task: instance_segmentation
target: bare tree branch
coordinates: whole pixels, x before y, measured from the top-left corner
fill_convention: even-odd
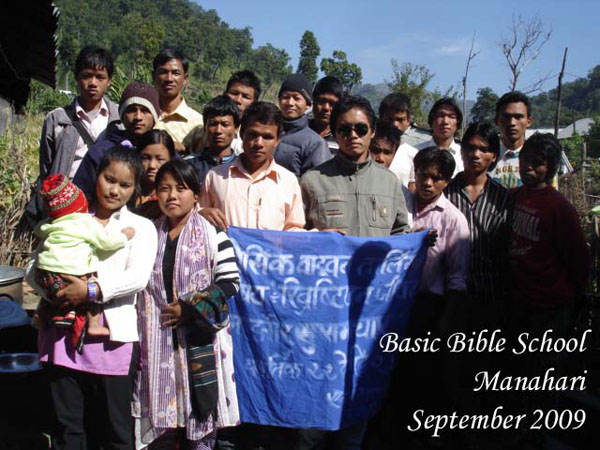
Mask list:
[[[466,115],[466,104],[467,86],[467,82],[468,74],[471,62],[481,51],[475,51],[475,33],[473,33],[471,44],[468,55],[466,65],[465,74],[462,80],[463,90],[463,115],[467,116]],[[464,133],[465,129],[465,124],[466,120],[463,120],[462,122],[461,137]]]
[[[544,85],[549,79],[554,78],[557,74],[550,71],[544,76],[540,76],[534,81],[529,85],[522,89],[522,92],[527,95],[531,94],[535,92],[541,91]]]
[[[551,27],[546,28],[541,18],[537,16],[526,22],[520,15],[513,14],[508,36],[502,36],[499,45],[504,56],[511,73],[510,89],[514,91],[517,86],[519,78],[526,67],[539,56],[543,47],[550,38],[552,31]]]

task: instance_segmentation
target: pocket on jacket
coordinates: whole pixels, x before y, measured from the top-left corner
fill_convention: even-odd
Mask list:
[[[322,196],[318,198],[318,219],[325,228],[348,228],[348,210],[347,203],[343,196],[338,195],[336,196]]]
[[[393,198],[371,195],[369,198],[368,216],[369,226],[376,228],[389,229],[391,231],[395,215],[393,212]]]

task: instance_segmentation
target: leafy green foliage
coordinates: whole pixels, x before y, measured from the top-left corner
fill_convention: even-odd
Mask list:
[[[324,58],[321,60],[320,67],[323,72],[328,76],[334,76],[338,78],[345,87],[347,92],[350,92],[355,85],[359,85],[362,80],[362,70],[357,64],[348,62],[346,53],[340,50],[335,50],[332,54],[332,58]]]
[[[317,81],[318,69],[316,61],[320,53],[320,49],[315,36],[311,31],[307,30],[304,33],[300,42],[300,55],[297,72],[305,75],[308,80],[313,84]]]
[[[33,114],[42,113],[46,114],[56,108],[64,106],[68,104],[73,100],[73,96],[56,91],[45,85],[32,79],[30,86],[30,93],[26,107],[26,112]]]
[[[408,96],[411,102],[412,114],[412,120],[420,124],[425,123],[427,115],[424,111],[424,107],[426,103],[432,103],[432,94],[426,89],[434,75],[425,65],[421,65],[409,63],[404,63],[400,65],[397,60],[393,59],[391,61],[393,71],[391,80],[386,81],[390,92],[400,92]]]
[[[106,94],[109,99],[116,103],[119,102],[122,92],[129,83],[136,81],[145,82],[153,85],[151,70],[149,66],[135,66],[128,75],[118,66],[115,69],[111,83]]]
[[[561,115],[559,123],[559,127],[565,127],[579,119],[600,114],[600,64],[591,69],[586,78],[579,78],[571,82],[564,83],[562,88],[561,111]],[[535,127],[553,127],[556,109],[557,93],[557,89],[554,89],[531,98],[532,113]]]
[[[58,32],[59,38],[59,83],[63,89],[76,90],[72,74],[76,56],[83,46],[91,44],[100,45],[110,49],[120,71],[116,70],[109,96],[116,100],[125,85],[130,81],[136,80],[151,81],[146,75],[150,73],[153,57],[164,47],[177,47],[190,62],[190,81],[185,94],[190,106],[200,109],[203,103],[222,91],[226,81],[233,72],[249,68],[256,72],[265,85],[265,91],[277,84],[291,71],[289,55],[284,50],[268,45],[253,49],[253,40],[250,27],[239,29],[231,27],[219,17],[215,10],[206,10],[189,0],[88,0],[84,2],[77,0],[55,0],[61,12]]]
[[[489,87],[485,87],[477,89],[477,99],[471,110],[471,121],[480,121],[484,120],[493,121],[495,117],[495,110],[496,104],[499,98],[497,94]]]

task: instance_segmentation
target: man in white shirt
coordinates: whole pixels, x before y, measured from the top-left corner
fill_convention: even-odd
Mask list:
[[[418,127],[415,122],[411,122],[411,106],[409,97],[403,93],[394,92],[386,96],[381,102],[379,108],[379,118],[390,122],[403,133],[402,138],[402,143],[415,147],[421,143],[430,140],[431,136],[431,131]]]
[[[404,191],[408,190],[414,193],[415,185],[415,180],[413,159],[417,152],[417,150],[405,143],[400,144],[402,132],[389,121],[379,120],[376,125],[376,131],[369,148],[372,159],[383,165],[395,174],[401,182]]]
[[[462,123],[463,117],[462,112],[454,99],[449,97],[445,97],[435,102],[429,113],[428,122],[432,130],[432,140],[421,143],[417,146],[417,150],[435,146],[440,149],[449,151],[455,161],[456,167],[453,176],[464,170],[461,154],[461,146],[454,139],[455,134]]]

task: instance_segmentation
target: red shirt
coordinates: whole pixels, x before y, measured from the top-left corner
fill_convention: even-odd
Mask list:
[[[576,294],[585,291],[590,265],[588,249],[577,212],[568,199],[550,186],[537,190],[524,187],[511,190],[515,203],[511,233],[511,242],[509,250],[511,271],[511,293],[513,299],[524,302],[533,307],[550,308],[573,300]]]

